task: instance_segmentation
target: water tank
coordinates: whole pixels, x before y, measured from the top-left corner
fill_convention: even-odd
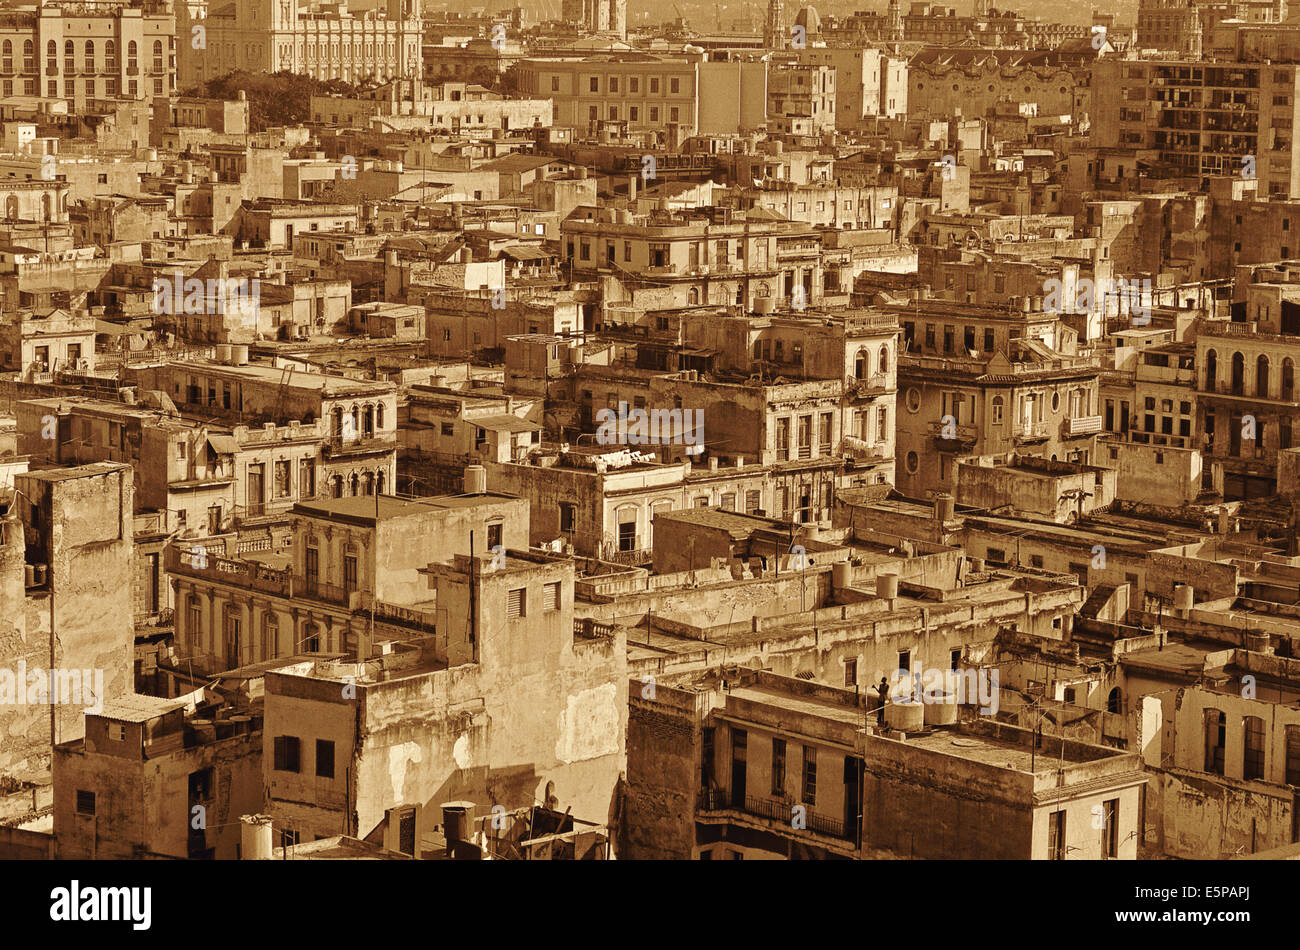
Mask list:
[[[937,690],[931,694],[924,706],[924,723],[932,725],[951,725],[957,721],[959,711],[955,691],[950,691],[946,690],[940,694]]]
[[[1244,646],[1248,651],[1260,653],[1272,653],[1269,635],[1265,633],[1249,632],[1245,634],[1245,641]]]
[[[246,815],[241,817],[241,857],[245,860],[272,860],[272,817],[264,815]]]
[[[232,345],[232,360],[234,365],[245,366],[249,364],[249,348],[247,344]]]
[[[221,344],[216,346],[216,359],[218,363],[225,364],[231,363],[232,347],[226,344]]]
[[[852,565],[847,560],[834,563],[833,568],[833,588],[836,590],[844,589],[852,586]]]
[[[464,474],[464,494],[484,494],[487,490],[487,472],[485,467],[481,465],[471,465],[466,467]]]
[[[924,728],[925,718],[925,709],[924,704],[917,702],[900,702],[886,707],[885,714],[886,724],[889,728],[904,732],[918,732]]]
[[[1194,588],[1190,585],[1176,585],[1174,593],[1174,605],[1177,610],[1184,611],[1188,611],[1192,609],[1194,601]]]
[[[945,522],[953,520],[955,513],[955,499],[951,494],[945,493],[937,493],[934,499],[934,510],[935,520],[941,522]]]
[[[985,569],[985,561],[981,558],[968,557],[967,560],[969,571],[972,573],[983,573]]]
[[[443,830],[446,841],[446,852],[448,856],[454,856],[456,843],[472,841],[472,821],[475,805],[469,801],[453,801],[442,804]]]
[[[878,597],[894,600],[898,596],[899,584],[899,579],[897,574],[889,573],[879,573],[876,578],[876,590]]]
[[[773,314],[775,307],[775,300],[770,297],[758,297],[754,299],[753,309],[756,314]]]

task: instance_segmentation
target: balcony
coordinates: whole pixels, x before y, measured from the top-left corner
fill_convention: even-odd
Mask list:
[[[975,425],[938,422],[932,422],[929,428],[937,449],[949,451],[964,451],[973,448],[978,441],[979,433]]]
[[[799,834],[800,830],[792,829],[792,818],[797,802],[746,796],[742,802],[727,794],[724,790],[715,788],[700,791],[697,805],[697,812],[706,813],[736,812],[769,821],[777,825],[783,831]],[[856,839],[844,822],[818,814],[807,805],[806,830],[831,838],[852,842]]]
[[[1026,422],[1018,425],[1013,429],[1013,438],[1015,442],[1023,444],[1047,441],[1050,437],[1050,425],[1045,422]]]
[[[1103,428],[1103,417],[1099,415],[1093,416],[1081,416],[1067,419],[1065,423],[1066,436],[1071,437],[1094,434],[1101,432]]]
[[[394,437],[379,437],[369,436],[351,439],[333,436],[324,445],[326,455],[333,458],[374,454],[396,451],[398,443]]]
[[[845,379],[845,396],[850,399],[864,399],[887,393],[889,389],[889,377],[885,374],[875,374],[862,378],[850,376]]]
[[[888,443],[882,443],[872,444],[858,438],[846,435],[842,440],[841,447],[841,455],[859,462],[876,462],[885,461],[893,457],[888,450]]]

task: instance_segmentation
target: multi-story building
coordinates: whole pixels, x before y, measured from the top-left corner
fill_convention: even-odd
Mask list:
[[[1198,59],[1141,61],[1108,59],[1098,60],[1093,75],[1092,143],[1098,147],[1154,149],[1159,159],[1194,177],[1225,176],[1257,180],[1261,195],[1300,198],[1300,156],[1293,147],[1294,131],[1300,112],[1300,97],[1297,93],[1297,64],[1205,62]]]
[[[1246,286],[1244,322],[1204,321],[1197,327],[1196,346],[1198,431],[1203,452],[1223,465],[1226,498],[1246,498],[1275,493],[1278,451],[1292,447],[1300,420],[1300,397],[1296,389],[1296,366],[1300,359],[1300,288],[1286,284],[1254,283]]]
[[[441,608],[436,637],[394,647],[384,655],[316,660],[308,667],[267,674],[265,693],[265,779],[272,818],[295,841],[339,832],[361,838],[406,839],[400,850],[414,854],[437,819],[437,805],[451,800],[468,801],[484,812],[506,812],[535,801],[595,818],[613,814],[620,777],[626,768],[625,741],[628,696],[625,633],[609,624],[577,624],[574,619],[574,561],[504,546],[496,554],[457,554],[445,563],[431,563],[425,571]],[[527,519],[519,518],[518,529],[527,532]]]
[[[290,366],[279,369],[258,365],[228,365],[170,362],[128,370],[145,390],[160,390],[182,410],[207,420],[246,425],[253,430],[271,423],[284,428],[295,422],[321,426],[324,448],[317,484],[332,497],[391,492],[396,474],[396,385],[311,372]]]
[[[153,859],[232,859],[240,857],[240,816],[259,813],[263,804],[261,756],[263,744],[261,708],[202,703],[194,698],[168,699],[132,693],[105,704],[101,712],[86,715],[85,737],[56,746],[54,758],[54,832],[60,859],[100,860]]]
[[[906,347],[899,363],[898,384],[901,395],[897,426],[898,469],[895,482],[907,495],[919,497],[936,490],[954,491],[959,462],[967,458],[1015,453],[1059,461],[1089,462],[1095,457],[1095,440],[1102,427],[1098,393],[1100,366],[1095,358],[1076,355],[1078,334],[1057,315],[1040,311],[1005,311],[959,304],[941,307],[918,300],[913,307],[896,307]]]
[[[177,90],[176,49],[176,22],[170,3],[153,0],[125,3],[123,2],[43,2],[32,8],[9,9],[0,14],[0,97],[7,103],[35,100],[61,100],[78,113],[88,111],[93,103],[117,99],[147,100],[171,97]]]
[[[386,0],[384,7],[351,14],[343,5],[316,4],[302,0],[239,0],[218,6],[215,0],[188,0],[177,5],[176,29],[181,38],[179,80],[185,88],[236,70],[270,73],[285,71],[309,75],[319,80],[340,79],[353,84],[365,79],[384,81],[399,79],[416,80],[422,77],[422,17],[420,5],[412,0]]]
[[[824,294],[820,235],[811,225],[775,219],[770,216],[729,211],[636,214],[609,209],[587,207],[577,209],[561,224],[564,259],[578,276],[612,276],[627,284],[645,283],[670,288],[669,295],[679,306],[736,305],[755,310],[758,306],[818,306]]]
[[[781,64],[770,72],[768,80],[768,127],[775,132],[796,135],[819,135],[824,132],[836,130],[837,69],[832,65],[817,65],[812,63],[796,62]]]
[[[630,131],[652,130],[666,134],[671,148],[684,139],[697,134],[701,96],[698,60],[688,57],[672,57],[638,52],[605,54],[576,60],[567,58],[533,58],[520,62],[520,93],[530,98],[552,99],[555,125],[593,131],[599,121],[624,122]]]

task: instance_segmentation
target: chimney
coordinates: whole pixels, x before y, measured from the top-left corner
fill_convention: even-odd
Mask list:
[[[265,815],[258,815],[246,815],[241,817],[241,858],[245,860],[272,860],[272,817]]]
[[[443,829],[446,845],[446,857],[455,859],[459,851],[462,859],[476,855],[466,854],[467,848],[457,848],[457,845],[472,845],[472,836],[471,832],[474,803],[467,801],[455,801],[445,803],[441,806],[443,814]]]
[[[629,176],[628,180],[629,194],[629,202],[635,202],[637,197],[637,176],[634,174]]]

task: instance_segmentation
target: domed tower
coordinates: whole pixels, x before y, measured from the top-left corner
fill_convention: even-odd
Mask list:
[[[811,37],[820,34],[820,16],[815,7],[808,6],[801,8],[796,16],[795,25],[803,27],[806,36]]]

